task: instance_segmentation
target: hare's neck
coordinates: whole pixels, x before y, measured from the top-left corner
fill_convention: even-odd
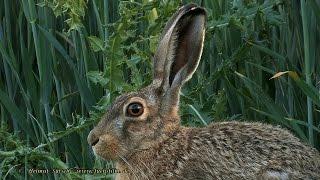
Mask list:
[[[118,174],[116,179],[123,179],[123,177],[133,177],[129,179],[157,179],[161,176],[162,177],[169,172],[173,171],[177,168],[176,162],[183,156],[183,152],[186,152],[188,147],[187,139],[188,135],[186,134],[190,133],[190,129],[186,128],[180,128],[176,133],[160,142],[154,144],[154,146],[148,149],[142,150],[135,153],[126,159],[122,159],[121,161],[117,162],[117,169],[126,172],[130,172],[127,174]]]

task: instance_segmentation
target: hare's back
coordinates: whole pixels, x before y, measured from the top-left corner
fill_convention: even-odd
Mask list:
[[[320,178],[320,156],[317,150],[306,145],[286,130],[282,128],[260,123],[230,122],[225,122],[221,123],[214,123],[205,128],[192,129],[190,132],[191,140],[189,146],[189,165],[190,169],[186,170],[186,173],[196,173],[201,170],[191,167],[202,167],[203,172],[211,172],[205,176],[214,177],[221,177],[221,176],[238,178],[249,177],[260,177],[266,174],[276,175],[276,177],[316,178]]]

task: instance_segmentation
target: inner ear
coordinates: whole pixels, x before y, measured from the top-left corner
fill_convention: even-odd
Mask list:
[[[187,16],[182,18],[176,28],[176,46],[175,53],[173,58],[174,60],[172,63],[169,78],[169,85],[171,86],[174,79],[176,75],[188,62],[189,58],[185,56],[193,56],[193,49],[194,45],[192,41],[194,40],[194,32],[197,27],[193,27],[197,24],[195,22],[197,18],[198,17],[193,15],[189,15]],[[191,66],[194,64],[188,64]]]

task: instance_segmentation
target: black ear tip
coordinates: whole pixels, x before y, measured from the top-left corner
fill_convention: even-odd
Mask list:
[[[202,14],[206,16],[206,12],[205,8],[201,7],[196,4],[192,3],[190,3],[186,5],[181,7],[180,10],[186,14],[188,13],[189,15],[189,13],[197,15]]]

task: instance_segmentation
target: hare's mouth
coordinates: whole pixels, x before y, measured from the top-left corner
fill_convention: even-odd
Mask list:
[[[94,155],[105,160],[113,160],[115,155],[114,153],[111,153],[108,147],[103,148],[103,146],[102,148],[99,144],[95,146],[92,146],[92,149],[94,153]]]
[[[118,155],[121,150],[119,146],[119,141],[115,138],[111,136],[107,135],[103,136],[101,136],[97,142],[92,141],[92,148],[94,152],[94,154],[106,160],[112,160],[117,159]]]

